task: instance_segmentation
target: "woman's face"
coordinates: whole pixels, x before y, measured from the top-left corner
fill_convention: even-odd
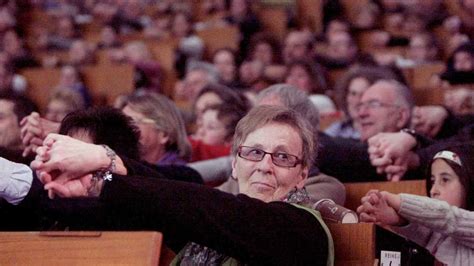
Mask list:
[[[224,123],[219,120],[217,110],[209,109],[202,114],[202,119],[198,124],[198,128],[196,134],[196,138],[200,140],[205,144],[210,145],[223,145],[227,142],[226,137],[228,132]]]
[[[78,74],[76,69],[70,66],[66,66],[62,68],[61,73],[59,84],[60,86],[67,87],[72,87],[77,82],[79,82]]]
[[[69,113],[72,111],[66,102],[65,102],[61,100],[51,100],[48,104],[46,109],[45,118],[51,121],[57,122],[61,122],[64,117]]]
[[[185,15],[183,14],[177,14],[174,19],[172,23],[172,31],[175,36],[179,38],[187,36],[190,30],[190,26],[191,27]]]
[[[270,44],[263,42],[256,44],[254,52],[253,57],[254,60],[258,60],[264,64],[267,65],[271,64],[273,60],[273,50]]]
[[[474,71],[474,57],[470,54],[467,52],[460,51],[462,52],[457,52],[454,57],[454,69],[457,71]]]
[[[431,166],[431,177],[432,187],[430,191],[430,197],[445,201],[451,205],[463,208],[466,202],[466,192],[458,176],[448,164],[442,159],[436,159]]]
[[[282,167],[274,164],[270,155],[266,154],[261,161],[252,161],[242,158],[237,155],[233,160],[232,165],[232,176],[238,179],[240,193],[259,199],[265,202],[278,201],[282,201],[293,188],[302,188],[308,173],[308,168],[299,164],[294,167]],[[257,148],[270,153],[279,152],[297,156],[300,160],[302,158],[303,144],[298,132],[292,127],[288,125],[279,123],[269,123],[257,129],[248,135],[241,145]]]
[[[153,120],[146,117],[141,113],[136,111],[128,105],[123,108],[123,113],[128,116],[131,117],[135,124],[138,128],[140,132],[140,143],[143,148],[143,159],[147,161],[147,155],[153,152],[156,154],[161,154],[165,153],[165,149],[168,138],[165,133],[160,130],[156,127],[156,124]],[[157,163],[155,161],[149,163]]]
[[[422,63],[428,61],[434,60],[434,56],[429,46],[429,43],[427,43],[427,39],[422,37],[418,35],[414,35],[411,39],[409,46],[408,53],[408,57],[416,62]]]
[[[360,101],[362,95],[369,86],[370,86],[368,81],[365,78],[359,77],[353,79],[352,80],[349,84],[348,89],[348,91],[346,97],[346,102],[348,111],[351,118],[355,118],[357,115],[357,110],[356,108]]]
[[[101,42],[106,45],[113,45],[117,40],[117,35],[116,33],[111,26],[107,26],[103,28],[101,32]]]
[[[228,51],[224,50],[222,50],[215,55],[213,59],[213,63],[216,67],[219,73],[221,79],[227,82],[230,82],[234,80],[236,69],[234,58],[233,54]]]
[[[290,70],[288,75],[286,79],[286,83],[290,85],[294,86],[303,91],[307,93],[311,93],[312,91],[312,81],[310,76],[303,67],[299,66],[293,66]]]

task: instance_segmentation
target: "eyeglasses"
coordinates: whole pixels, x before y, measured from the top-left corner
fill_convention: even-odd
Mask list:
[[[251,161],[257,162],[263,160],[266,154],[270,155],[274,164],[281,167],[294,167],[302,163],[302,160],[297,157],[297,156],[289,154],[282,152],[278,152],[272,153],[266,152],[258,148],[246,146],[240,146],[238,150],[238,156],[244,159]]]
[[[392,104],[383,103],[377,100],[372,100],[365,102],[361,102],[356,106],[356,110],[359,111],[363,108],[374,109],[382,108],[383,107],[387,108],[390,107],[394,107],[399,108],[400,106]]]

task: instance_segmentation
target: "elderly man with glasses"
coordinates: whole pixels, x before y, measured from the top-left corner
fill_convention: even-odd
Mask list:
[[[371,137],[382,132],[397,132],[409,125],[413,103],[413,96],[408,88],[395,80],[380,80],[367,89],[362,96],[361,101],[357,107],[357,118],[361,126],[361,140],[365,142]]]

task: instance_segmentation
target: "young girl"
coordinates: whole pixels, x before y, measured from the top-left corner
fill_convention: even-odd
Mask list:
[[[384,225],[388,225],[398,233],[423,246],[439,261],[448,265],[471,265],[474,258],[474,172],[474,144],[464,144],[446,149],[436,153],[430,165],[430,178],[427,183],[427,189],[431,198],[406,194],[394,194],[384,191],[371,190],[361,199],[362,205],[356,210],[359,212],[361,221],[378,223]]]
[[[190,140],[192,147],[192,157],[191,161],[197,161],[215,158],[228,155],[230,154],[230,150],[232,139],[237,123],[246,113],[246,109],[234,104],[220,104],[210,106],[204,109],[202,116],[197,126],[198,126],[196,133]]]

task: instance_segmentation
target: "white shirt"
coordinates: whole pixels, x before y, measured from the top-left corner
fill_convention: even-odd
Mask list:
[[[25,197],[28,193],[31,187],[33,178],[33,174],[31,169],[27,165],[16,163],[10,161],[0,157],[0,197],[3,198],[10,203],[16,205],[20,203]]]

